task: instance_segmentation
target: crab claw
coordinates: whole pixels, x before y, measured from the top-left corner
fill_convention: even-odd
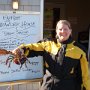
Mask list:
[[[10,51],[8,51],[4,49],[0,49],[0,55],[12,54],[12,52]]]

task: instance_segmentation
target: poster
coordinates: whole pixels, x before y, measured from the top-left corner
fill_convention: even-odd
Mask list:
[[[42,37],[41,32],[42,32],[40,28],[41,23],[40,17],[40,13],[38,14],[10,14],[6,13],[8,14],[0,14],[0,47],[1,49],[12,50],[18,46],[22,44],[25,44],[34,43],[40,40],[41,40]],[[43,76],[43,58],[41,56],[37,57],[29,58],[27,59],[31,62],[26,61],[26,66],[24,63],[21,69],[20,66],[20,65],[15,64],[12,60],[8,61],[8,63],[6,66],[6,62],[7,58],[11,55],[9,54],[6,55],[0,55],[0,82],[4,82],[20,80],[29,80],[33,79],[42,78]],[[38,23],[39,21],[40,23]],[[10,63],[10,67],[9,65]]]

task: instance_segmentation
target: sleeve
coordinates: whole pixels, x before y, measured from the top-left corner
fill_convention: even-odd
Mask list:
[[[25,56],[30,57],[32,57],[40,55],[42,56],[43,52],[45,49],[45,48],[49,42],[48,43],[43,41],[41,42],[30,44],[23,44],[18,47],[19,49],[23,49],[24,51]]]
[[[86,54],[84,53],[81,58],[80,61],[82,73],[82,84],[85,89],[86,90],[90,90],[90,86],[89,83],[90,85],[89,81],[90,77],[89,79],[89,72],[88,61],[86,57]]]

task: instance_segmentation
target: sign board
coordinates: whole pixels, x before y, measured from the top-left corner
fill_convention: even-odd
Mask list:
[[[40,27],[41,27],[40,13],[34,14],[30,13],[32,14],[17,14],[9,13],[11,14],[3,13],[1,14],[0,15],[0,47],[1,49],[12,50],[18,46],[23,43],[25,44],[34,43],[42,39],[41,35],[41,31],[42,32]],[[21,66],[16,64],[12,61],[10,62],[10,66],[9,68],[7,64],[6,66],[6,59],[8,58],[9,54],[7,55],[0,55],[0,82],[4,82],[20,80],[30,80],[40,78],[44,77],[43,76],[43,59],[40,55],[39,57],[28,58],[30,62],[31,63],[26,62],[27,68],[24,64],[21,69],[20,67]]]

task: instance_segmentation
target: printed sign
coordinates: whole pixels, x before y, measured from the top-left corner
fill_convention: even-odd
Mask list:
[[[40,18],[40,14],[0,14],[0,47],[1,49],[12,50],[18,46],[23,43],[25,44],[34,43],[42,39],[41,34],[40,23],[41,25]],[[11,55],[9,54],[7,55],[0,55],[0,82],[4,82],[18,80],[27,80],[41,78],[43,77],[43,58],[41,56],[37,57],[29,58],[28,59],[26,62],[26,64],[23,64],[22,68],[20,68],[20,65],[14,63],[13,60],[8,60],[8,65],[6,65],[6,62],[7,58]],[[28,61],[29,59],[29,63]]]

